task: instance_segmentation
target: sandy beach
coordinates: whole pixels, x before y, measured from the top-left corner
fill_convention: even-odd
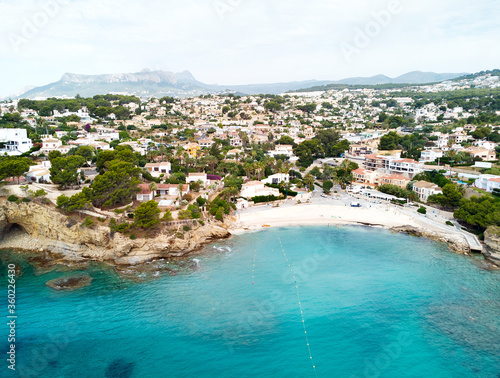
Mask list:
[[[271,227],[279,227],[317,225],[333,226],[348,225],[360,225],[385,228],[397,231],[409,232],[417,235],[448,243],[451,249],[459,253],[466,253],[470,251],[470,245],[474,243],[473,236],[465,233],[455,227],[445,224],[448,219],[440,215],[431,213],[426,215],[419,214],[414,209],[397,207],[389,204],[366,204],[362,207],[352,207],[341,202],[308,203],[297,204],[290,202],[282,204],[277,208],[270,205],[261,205],[241,210],[236,213],[235,221],[229,231],[233,234],[241,234],[247,232],[253,232]]]
[[[423,221],[398,209],[387,207],[374,207],[370,208],[362,207],[350,207],[332,204],[303,204],[284,207],[261,206],[253,208],[241,210],[237,213],[237,220],[231,231],[233,233],[240,233],[249,230],[259,229],[263,226],[279,227],[299,225],[326,225],[355,224],[377,226],[388,228],[403,226],[411,226],[417,228],[423,227]],[[442,231],[441,227],[429,225],[435,231]]]

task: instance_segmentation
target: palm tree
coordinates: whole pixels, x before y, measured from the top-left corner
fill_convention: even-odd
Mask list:
[[[308,190],[308,191],[312,192],[314,189],[314,180],[315,182],[314,176],[313,176],[309,173],[308,173],[304,176],[303,181],[306,186],[307,186]]]
[[[182,193],[184,185],[185,184],[180,183],[179,185],[178,183],[179,199],[179,205],[181,205],[182,201]]]
[[[182,160],[183,154],[185,151],[183,147],[179,145],[179,146],[176,147],[175,156],[179,161],[179,165],[183,164],[182,163]]]
[[[260,181],[262,176],[265,171],[265,169],[267,166],[265,161],[264,160],[260,160],[262,161],[256,163],[256,165],[258,176],[258,180]]]
[[[251,172],[253,171],[253,164],[247,162],[243,164],[243,168],[245,171],[248,178],[251,176]]]
[[[208,155],[205,160],[207,165],[209,166],[212,173],[214,173],[215,167],[215,166],[218,162],[218,159],[215,157],[211,155]]]

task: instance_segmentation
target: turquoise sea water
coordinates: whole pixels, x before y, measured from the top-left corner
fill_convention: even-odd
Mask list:
[[[91,267],[88,272],[94,279],[90,287],[71,292],[54,291],[45,285],[45,281],[70,273],[56,272],[35,276],[27,267],[17,282],[17,372],[13,374],[4,366],[0,366],[0,376],[69,377],[352,377],[500,377],[500,273],[479,269],[473,259],[453,254],[444,245],[427,240],[363,227],[299,227],[266,230],[234,237],[227,241],[208,246],[190,267],[179,267],[176,275],[163,274],[141,282],[126,281],[102,266]],[[2,253],[2,274],[5,279],[7,262],[20,258]],[[2,297],[0,303],[6,315],[6,300]],[[161,263],[152,264],[160,270]]]

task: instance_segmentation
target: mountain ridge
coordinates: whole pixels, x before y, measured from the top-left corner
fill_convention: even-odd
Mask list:
[[[71,73],[64,73],[58,81],[30,89],[16,98],[67,97],[73,97],[78,94],[84,97],[107,93],[123,93],[132,94],[143,97],[158,97],[167,96],[186,97],[204,94],[211,94],[237,92],[251,95],[263,93],[270,94],[277,94],[291,91],[336,84],[357,85],[400,84],[420,84],[450,80],[464,75],[467,73],[441,73],[414,71],[392,78],[381,74],[369,77],[352,77],[335,81],[327,80],[311,80],[262,84],[227,85],[211,84],[206,84],[199,81],[187,70],[177,73],[167,71],[146,69],[135,73],[125,73],[90,75]]]

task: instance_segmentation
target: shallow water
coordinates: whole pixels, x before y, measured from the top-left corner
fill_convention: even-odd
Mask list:
[[[92,266],[88,272],[94,279],[90,287],[71,292],[54,291],[45,285],[46,281],[70,273],[57,271],[37,276],[25,265],[17,284],[18,339],[16,344],[18,375],[42,377],[248,377],[380,377],[498,377],[500,372],[500,272],[482,270],[472,263],[470,258],[451,253],[446,245],[405,235],[394,235],[384,230],[360,227],[296,227],[264,230],[258,233],[236,236],[227,241],[206,247],[206,253],[195,257],[199,261],[177,268],[175,277],[162,273],[147,275],[158,278],[139,283],[123,279],[102,266]],[[3,253],[2,276],[6,273],[6,263],[20,257]],[[0,303],[6,310],[6,298]]]

